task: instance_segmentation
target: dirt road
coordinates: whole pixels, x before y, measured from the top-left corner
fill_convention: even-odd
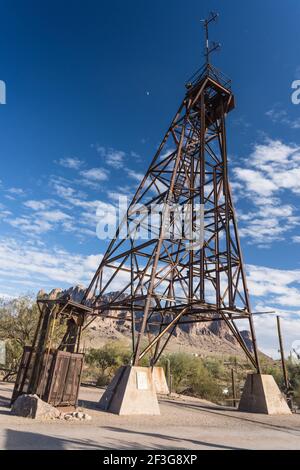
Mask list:
[[[80,393],[80,404],[92,417],[92,421],[82,422],[48,421],[46,422],[11,416],[8,406],[13,385],[0,382],[0,449],[147,449],[300,449],[300,414],[289,416],[270,416],[241,413],[229,408],[220,407],[207,402],[195,399],[160,399],[161,416],[151,417],[124,417],[98,411],[95,406],[102,392],[100,389],[82,387]]]

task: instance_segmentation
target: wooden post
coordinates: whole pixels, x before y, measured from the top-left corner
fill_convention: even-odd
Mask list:
[[[282,338],[280,321],[280,317],[278,315],[277,318],[277,325],[279,341],[280,350],[282,367],[284,380],[285,386],[287,391],[289,388],[289,384],[286,366],[284,354],[283,342]]]
[[[232,394],[233,402],[233,406],[236,407],[236,394],[235,377],[235,373],[233,367],[231,370],[232,387]]]

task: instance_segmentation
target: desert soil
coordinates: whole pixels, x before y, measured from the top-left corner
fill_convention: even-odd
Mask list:
[[[9,401],[13,385],[0,382],[0,449],[97,449],[101,450],[120,449],[226,449],[300,449],[300,414],[288,416],[271,416],[242,413],[231,408],[218,406],[206,401],[185,397],[159,398],[161,416],[149,417],[125,417],[99,411],[95,406],[104,390],[82,386],[80,393],[80,407],[92,416],[92,420],[84,422],[69,422],[57,420],[45,421],[17,417],[10,414]]]

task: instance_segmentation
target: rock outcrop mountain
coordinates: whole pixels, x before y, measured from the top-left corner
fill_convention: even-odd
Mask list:
[[[195,353],[200,356],[215,355],[230,355],[245,356],[237,341],[223,321],[216,320],[200,323],[184,324],[177,326],[173,334],[173,337],[168,346],[168,351],[186,351]],[[110,318],[96,318],[89,327],[87,333],[84,338],[84,345],[86,348],[93,347],[100,347],[111,340],[118,340],[130,343],[131,339],[131,324],[127,321],[121,321]],[[65,290],[57,288],[52,290],[48,295],[43,291],[38,292],[38,296],[46,296],[53,299],[63,296],[68,296],[76,302],[81,302],[85,292],[85,287],[78,285]],[[248,348],[252,351],[252,344],[250,332],[242,329],[241,334]],[[105,296],[106,301],[116,293],[112,292]],[[150,333],[155,333],[155,326]]]

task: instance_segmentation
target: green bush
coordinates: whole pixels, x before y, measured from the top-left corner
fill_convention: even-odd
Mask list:
[[[5,369],[8,369],[3,373],[4,380],[11,379],[17,373],[18,365],[22,355],[23,347],[27,345],[31,345],[36,328],[39,315],[38,308],[34,298],[30,296],[22,296],[8,301],[0,298],[0,340],[4,340],[6,345],[6,360]]]
[[[287,361],[287,365],[289,380],[290,380],[291,388],[293,392],[293,400],[296,405],[300,406],[300,363],[295,363],[291,361]]]
[[[189,354],[180,352],[181,353],[175,353],[162,357],[160,363],[166,368],[168,359],[170,362],[170,366],[172,377],[172,386],[174,391],[178,393],[191,395],[210,400],[217,400],[221,398],[222,394],[222,388],[217,379],[216,373],[220,374],[222,367],[217,361],[210,360],[207,365],[203,359]]]
[[[183,391],[187,386],[191,377],[192,377],[195,372],[195,363],[192,356],[185,353],[180,352],[178,353],[174,353],[161,357],[160,363],[166,370],[166,364],[168,359],[170,362],[170,368],[172,376],[172,383],[173,389],[179,393]]]
[[[212,376],[216,378],[220,378],[224,377],[225,374],[226,376],[226,370],[223,363],[220,359],[212,357],[210,357],[203,360],[203,361],[207,370],[211,373]]]
[[[84,378],[91,379],[96,382],[96,385],[103,386],[108,384],[118,368],[122,365],[129,364],[131,355],[128,347],[122,343],[113,342],[115,343],[109,343],[98,349],[93,348],[89,350],[85,357],[85,361],[86,365],[84,373]]]

